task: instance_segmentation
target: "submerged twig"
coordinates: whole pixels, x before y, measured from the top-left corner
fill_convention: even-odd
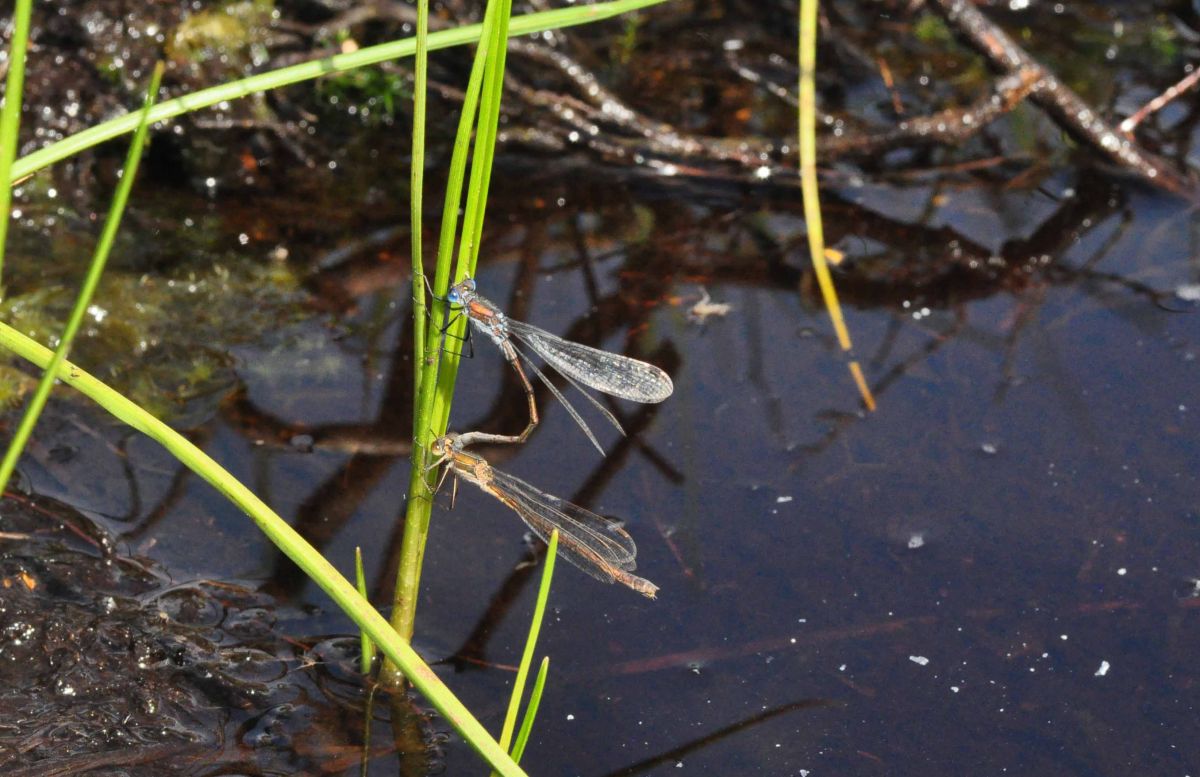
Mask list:
[[[1127,136],[1131,136],[1138,125],[1148,117],[1163,108],[1183,93],[1200,83],[1200,67],[1196,67],[1186,76],[1150,101],[1135,113],[1121,122],[1118,129]]]
[[[996,67],[1006,72],[1029,71],[1037,76],[1031,97],[1049,113],[1054,120],[1078,138],[1124,168],[1132,171],[1151,184],[1191,198],[1198,196],[1195,184],[1172,167],[1169,162],[1147,151],[1115,129],[1078,95],[1032,57],[971,3],[964,0],[929,0],[955,29],[959,32]]]

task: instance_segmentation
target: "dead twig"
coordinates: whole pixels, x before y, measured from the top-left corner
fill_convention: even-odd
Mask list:
[[[1026,52],[1001,29],[993,23],[968,0],[929,0],[929,4],[938,8],[949,24],[961,34],[996,67],[1005,72],[1029,71],[1037,77],[1031,96],[1054,120],[1077,138],[1153,185],[1192,199],[1198,196],[1195,184],[1171,166],[1169,162],[1147,151],[1115,129],[1078,95]]]
[[[1200,67],[1196,67],[1188,75],[1149,102],[1131,116],[1122,121],[1118,128],[1124,135],[1131,138],[1134,131],[1139,124],[1152,114],[1160,110],[1180,95],[1200,82]]]
[[[868,134],[847,134],[841,137],[824,137],[820,139],[821,152],[837,156],[855,154],[870,154],[916,143],[959,145],[1011,110],[1033,92],[1039,80],[1038,74],[1029,69],[1022,69],[998,79],[991,93],[965,109],[953,109],[900,121],[894,129]]]

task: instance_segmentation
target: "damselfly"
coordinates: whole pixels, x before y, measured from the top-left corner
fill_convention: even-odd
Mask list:
[[[497,345],[520,379],[528,401],[529,423],[519,435],[503,435],[479,432],[472,432],[461,436],[464,445],[482,441],[509,443],[524,442],[539,421],[532,385],[522,366],[522,361],[564,406],[592,443],[604,454],[603,449],[582,417],[553,384],[514,343],[515,339],[538,355],[578,389],[618,431],[624,432],[616,418],[593,397],[584,391],[580,384],[612,396],[643,403],[659,403],[673,393],[673,382],[663,370],[644,362],[563,339],[535,326],[508,318],[495,304],[476,293],[476,281],[467,277],[451,287],[446,299],[451,305],[460,306],[475,327],[485,333]]]
[[[522,480],[493,468],[482,458],[462,449],[467,436],[450,434],[436,439],[429,449],[436,458],[429,468],[446,464],[446,474],[452,473],[471,482],[515,511],[536,535],[546,542],[554,529],[559,531],[559,553],[575,566],[594,578],[607,583],[619,582],[650,598],[655,598],[658,587],[646,579],[630,574],[635,568],[636,545],[630,535],[616,524],[574,504],[543,492]]]

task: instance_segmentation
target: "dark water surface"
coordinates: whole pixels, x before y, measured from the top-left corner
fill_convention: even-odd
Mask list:
[[[1196,501],[1200,399],[1200,236],[1187,203],[1084,167],[1045,173],[1024,185],[885,184],[833,174],[825,194],[827,240],[847,257],[835,274],[858,355],[880,406],[864,411],[815,290],[796,190],[617,171],[593,164],[512,157],[497,170],[479,289],[515,317],[580,341],[655,362],[672,374],[676,394],[659,407],[612,404],[631,435],[623,439],[596,418],[604,459],[543,390],[538,395],[544,421],[524,447],[479,447],[493,465],[602,514],[620,517],[639,545],[638,572],[662,587],[656,602],[559,566],[538,653],[552,659],[549,680],[525,763],[533,774],[977,775],[1199,775],[1200,511]],[[151,337],[162,358],[209,350],[169,409],[175,423],[296,526],[348,575],[360,544],[375,603],[388,601],[405,507],[411,403],[408,233],[386,230],[406,218],[403,200],[378,205],[390,182],[349,149],[339,174],[370,186],[333,212],[299,213],[305,186],[206,205],[165,196],[159,207],[198,209],[227,244],[170,277],[219,283],[200,266],[228,263],[231,307],[255,313],[237,333],[167,328]],[[84,511],[122,554],[150,560],[169,581],[237,581],[272,597],[270,627],[293,643],[288,669],[307,678],[293,693],[272,685],[268,713],[240,701],[222,729],[228,762],[299,773],[355,773],[363,718],[337,638],[355,634],[351,624],[226,502],[151,444],[62,395],[33,443],[21,474],[32,491]],[[506,507],[463,483],[454,509],[435,509],[419,608],[416,647],[487,726],[498,729],[534,598],[541,551]],[[492,344],[480,340],[460,372],[451,428],[518,432],[526,417],[520,390]],[[424,729],[446,774],[482,774],[477,758],[435,717]],[[399,771],[386,723],[375,723],[371,775]],[[129,223],[133,245],[164,238],[177,228],[149,217]],[[701,321],[688,313],[705,292],[729,310]],[[138,279],[150,261],[129,260],[113,277]],[[83,347],[77,361],[104,373],[105,361]]]
[[[880,405],[875,414],[862,411],[794,247],[764,258],[745,239],[751,227],[780,246],[797,246],[801,226],[790,205],[764,200],[696,206],[660,189],[595,177],[550,194],[565,204],[542,209],[513,192],[521,217],[479,273],[480,287],[527,321],[669,367],[676,395],[658,408],[618,407],[633,434],[626,440],[596,424],[610,455],[602,460],[558,405],[541,396],[545,420],[525,447],[480,449],[495,465],[604,514],[622,517],[639,545],[639,571],[663,588],[654,603],[561,567],[539,653],[551,656],[550,682],[527,758],[534,773],[961,774],[966,763],[978,774],[1188,774],[1196,770],[1194,655],[1200,632],[1200,514],[1196,507],[1195,392],[1200,318],[1186,297],[1198,278],[1187,209],[1153,193],[1101,192],[1105,212],[1045,261],[1024,262],[1015,244],[1039,224],[1032,215],[1072,207],[1041,192],[995,193],[998,215],[978,212],[969,198],[952,198],[928,222],[944,228],[990,222],[975,238],[1012,264],[990,293],[949,281],[889,302],[872,302],[867,277],[847,267],[848,322]],[[233,349],[241,395],[196,429],[206,449],[255,489],[346,571],[360,543],[377,602],[385,602],[404,503],[408,341],[404,287],[386,283],[356,297],[354,311],[310,319]],[[135,437],[126,450],[134,480],[109,479],[108,495],[88,493],[122,463],[103,450],[60,463],[53,481],[34,463],[26,470],[35,490],[123,520],[103,521],[120,548],[149,555],[181,577],[262,581],[267,591],[321,612],[286,622],[288,635],[303,641],[352,632],[348,623],[218,496]],[[523,526],[504,506],[464,484],[454,510],[436,510],[419,613],[418,647],[485,722],[498,724],[536,586]],[[453,427],[516,431],[524,406],[496,350],[483,341],[461,371]],[[686,315],[702,287],[730,310],[699,324]],[[469,750],[449,744],[448,773],[478,769]],[[123,485],[137,482],[142,502],[132,509]],[[61,446],[83,433],[69,427],[53,432]],[[1005,212],[1024,215],[1010,233],[1000,226]],[[634,220],[650,227],[629,239]]]

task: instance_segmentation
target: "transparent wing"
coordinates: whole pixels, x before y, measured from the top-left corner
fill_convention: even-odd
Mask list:
[[[669,376],[662,370],[645,362],[562,339],[539,328],[523,322],[507,319],[510,334],[519,339],[563,375],[603,393],[633,401],[645,403],[660,403],[673,393],[673,385]]]
[[[602,455],[606,455],[604,450],[580,414],[558,389],[532,361],[524,352],[517,348],[510,338],[508,345],[517,356],[528,368],[547,388],[564,407],[572,418]],[[614,416],[594,398],[583,391],[575,381],[564,375],[567,379],[593,406],[597,408],[612,425],[624,436],[623,428]]]
[[[553,529],[559,529],[559,553],[571,563],[593,577],[608,583],[627,577],[621,573],[635,570],[636,545],[630,535],[617,525],[583,508],[539,490],[518,478],[493,469],[493,484],[498,496],[516,511],[534,533],[547,542]]]

